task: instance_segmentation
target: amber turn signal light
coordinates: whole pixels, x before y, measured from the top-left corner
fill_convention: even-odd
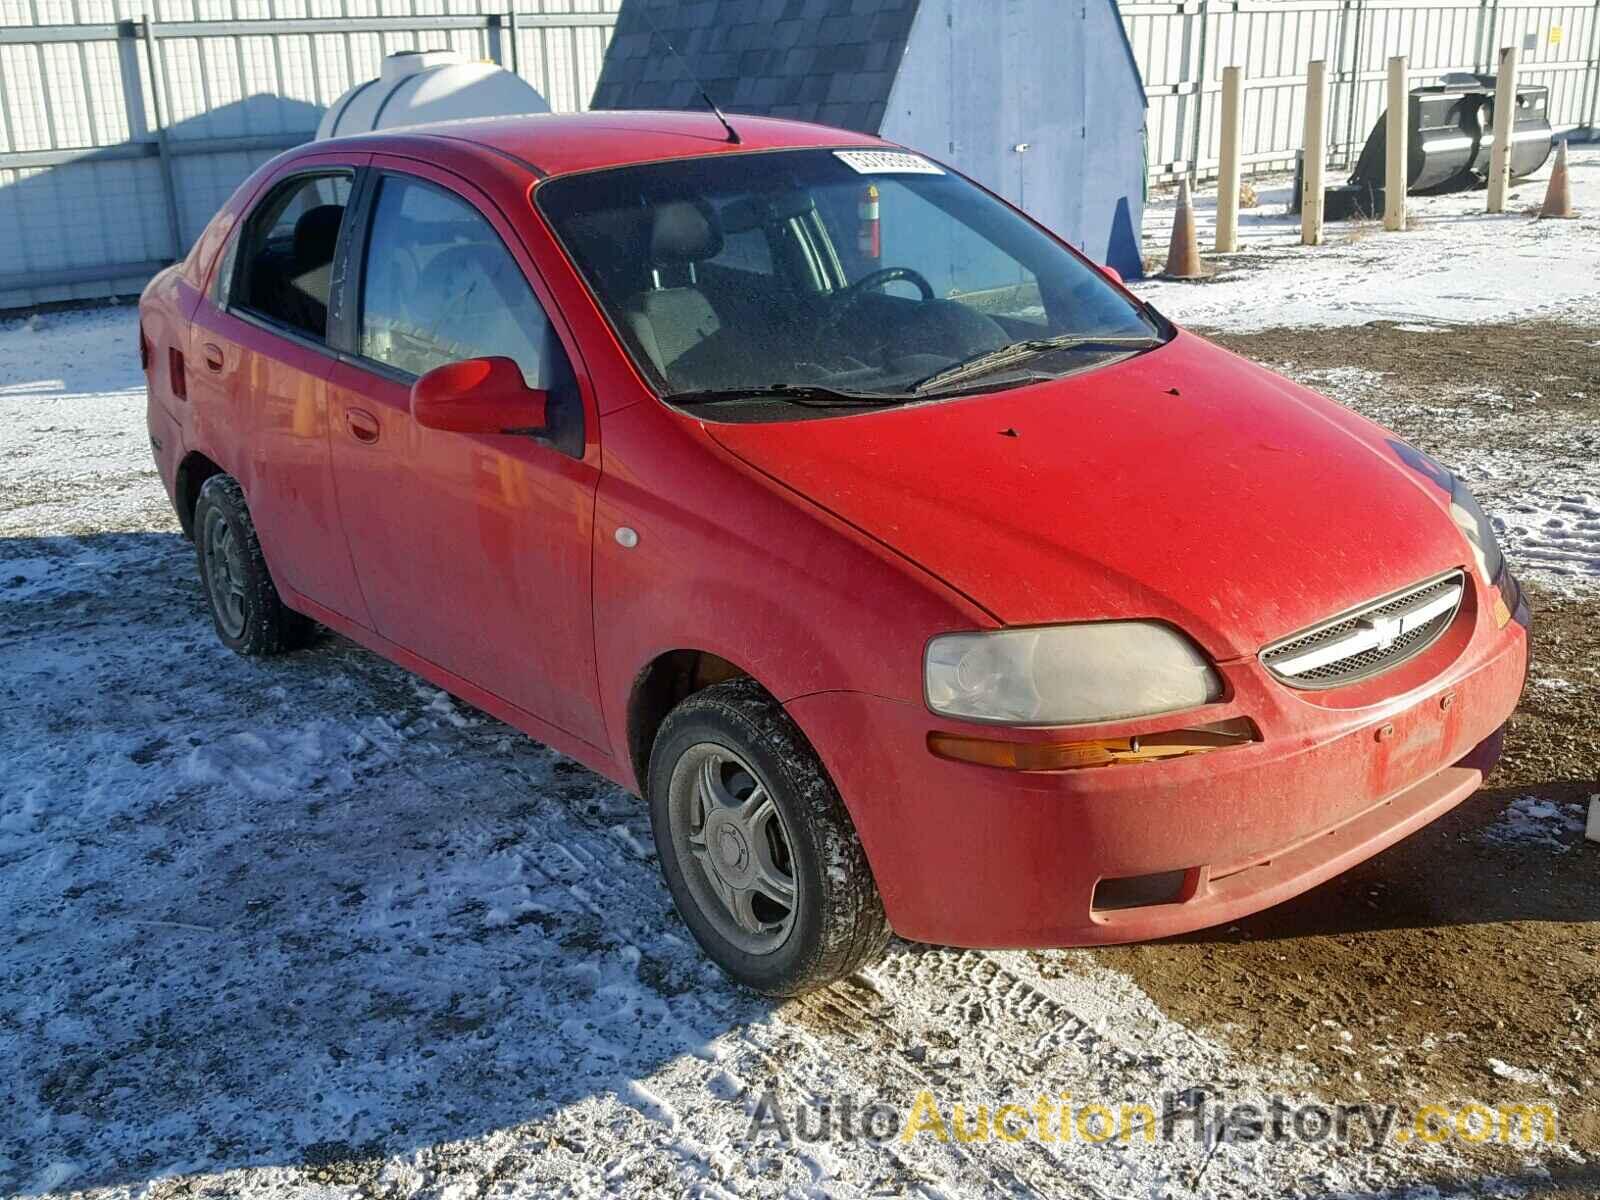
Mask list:
[[[1497,591],[1495,597],[1493,612],[1497,628],[1502,629],[1508,625],[1512,618],[1512,613],[1502,595]]]
[[[951,760],[1020,771],[1051,771],[1155,761],[1202,754],[1260,740],[1253,723],[1245,718],[1236,718],[1203,726],[1127,737],[1055,743],[1023,742],[965,736],[936,731],[928,733],[928,749],[937,756]]]

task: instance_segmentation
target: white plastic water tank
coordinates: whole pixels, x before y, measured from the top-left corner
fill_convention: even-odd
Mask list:
[[[492,63],[468,60],[452,51],[402,51],[384,58],[379,77],[352,88],[329,108],[318,125],[317,139],[425,123],[479,117],[550,112],[549,105],[538,91],[520,77]]]

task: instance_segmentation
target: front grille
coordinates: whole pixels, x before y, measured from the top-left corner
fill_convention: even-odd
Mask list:
[[[1363,606],[1269,646],[1261,652],[1260,660],[1276,677],[1294,687],[1313,689],[1334,687],[1360,680],[1396,666],[1425,649],[1451,625],[1465,592],[1465,578],[1459,570],[1446,575]]]

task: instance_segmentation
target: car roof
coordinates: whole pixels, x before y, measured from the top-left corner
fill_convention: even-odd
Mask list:
[[[883,146],[888,144],[872,136],[803,122],[730,113],[728,119],[742,140],[733,144],[714,113],[690,111],[608,110],[575,114],[547,114],[473,119],[412,126],[309,143],[305,150],[321,150],[340,145],[383,153],[425,152],[428,144],[447,139],[454,148],[478,147],[498,157],[515,159],[538,175],[547,177],[603,168],[717,154],[806,147]]]

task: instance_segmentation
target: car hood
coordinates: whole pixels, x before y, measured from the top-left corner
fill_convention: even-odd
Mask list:
[[[1171,621],[1190,632],[1218,659],[1254,654],[1262,645],[1358,604],[1464,563],[1468,549],[1448,515],[1446,494],[1402,460],[1397,438],[1326,399],[1185,332],[1158,349],[1065,379],[979,396],[818,420],[706,424],[708,433],[729,452],[914,561],[1007,624],[1141,617]]]

